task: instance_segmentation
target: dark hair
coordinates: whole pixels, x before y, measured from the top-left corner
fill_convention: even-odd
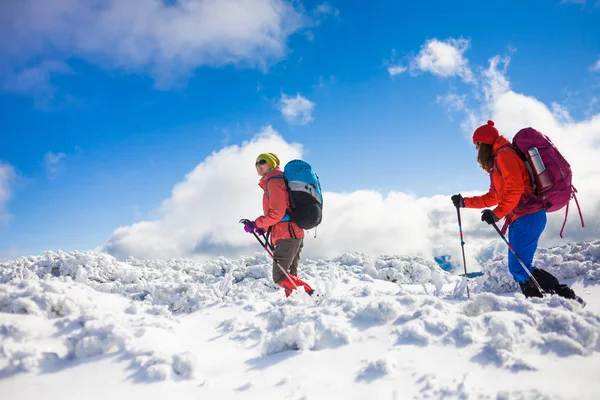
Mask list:
[[[489,173],[494,165],[494,161],[493,146],[489,144],[480,143],[477,158],[478,162],[482,169]]]

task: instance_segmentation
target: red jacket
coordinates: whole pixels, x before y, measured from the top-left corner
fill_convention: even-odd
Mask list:
[[[299,227],[293,222],[281,222],[286,213],[289,208],[289,199],[287,189],[283,178],[268,179],[275,176],[283,176],[283,172],[277,167],[272,170],[260,180],[259,185],[264,191],[263,198],[263,209],[264,215],[256,219],[255,223],[257,227],[265,229],[271,228],[271,241],[274,246],[279,239],[296,238],[304,238],[304,230]]]
[[[490,175],[491,182],[489,191],[485,195],[467,198],[464,199],[466,208],[480,208],[491,207],[497,205],[492,211],[499,219],[506,217],[506,223],[509,224],[519,217],[528,214],[541,210],[541,207],[533,210],[530,206],[526,211],[520,211],[514,210],[525,200],[524,195],[533,193],[529,175],[525,165],[514,150],[504,147],[511,144],[504,136],[499,136],[494,143],[492,150],[495,158],[494,168],[491,170]]]

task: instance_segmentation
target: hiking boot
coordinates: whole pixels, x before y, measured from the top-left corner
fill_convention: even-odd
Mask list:
[[[577,297],[575,293],[570,287],[565,284],[560,284],[555,287],[555,288],[554,292],[558,295],[565,298],[570,299],[576,299]]]
[[[560,283],[556,277],[550,273],[540,268],[536,268],[532,271],[532,275],[545,293],[552,294],[556,294],[561,297],[578,301],[584,308],[586,303],[578,296],[575,293],[568,285]],[[526,297],[543,297],[539,290],[533,281],[531,277],[524,283],[520,283],[521,290]]]
[[[556,291],[556,287],[560,285],[559,281],[554,275],[543,269],[539,268],[535,268],[532,272],[532,275],[538,283],[542,290],[547,292],[552,293]]]
[[[527,298],[532,297],[543,297],[542,293],[539,290],[531,278],[530,276],[525,283],[519,283],[522,292]]]

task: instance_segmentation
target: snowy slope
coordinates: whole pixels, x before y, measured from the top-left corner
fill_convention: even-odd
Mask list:
[[[540,250],[537,263],[567,281],[589,304],[584,310],[575,302],[557,298],[527,300],[515,290],[506,270],[506,256],[499,255],[483,266],[485,275],[470,282],[471,300],[460,290],[462,279],[441,270],[436,264],[416,257],[398,256],[371,258],[363,254],[347,254],[330,260],[302,261],[301,276],[316,287],[324,299],[317,306],[302,293],[287,300],[270,281],[270,262],[263,254],[233,260],[222,258],[203,263],[186,260],[120,262],[107,255],[94,253],[51,253],[0,264],[0,394],[7,399],[128,399],[142,397],[146,399],[250,398],[271,399],[596,399],[600,390],[598,371],[600,357],[600,241]]]

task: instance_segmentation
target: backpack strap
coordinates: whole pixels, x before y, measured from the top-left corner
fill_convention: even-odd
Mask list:
[[[579,204],[576,196],[577,190],[572,186],[571,185],[572,191],[572,198],[574,198],[577,206],[580,218],[582,225],[582,227],[585,227],[584,222]],[[568,202],[566,208],[565,217],[561,229],[560,233],[560,237],[563,238],[563,234],[564,228],[565,227],[568,215],[569,208],[570,202]]]
[[[572,185],[573,193],[573,197],[576,203],[578,210],[580,218],[582,225],[582,227],[585,227],[584,221],[583,219],[581,210],[576,196],[577,191]]]
[[[501,147],[496,153],[494,157],[494,165],[493,169],[502,177],[502,172],[498,166],[498,157],[499,153],[503,151],[508,149],[513,150],[518,157],[518,154],[512,145],[508,144],[508,145]],[[505,216],[505,220],[503,225],[501,229],[501,234],[505,235],[508,229],[509,225],[509,221],[515,214],[514,210]],[[491,179],[492,185],[493,187],[493,179]]]
[[[268,178],[265,184],[265,193],[267,196],[267,198],[270,198],[270,195],[268,189],[268,184],[270,181],[270,180],[278,178],[280,179],[284,179],[285,180],[284,176],[278,175],[274,176],[272,176]],[[291,221],[291,219],[287,212],[282,219],[278,222],[287,222]]]
[[[290,223],[288,223],[288,233],[290,234],[290,238],[297,238],[295,233],[292,227],[292,224]],[[286,214],[288,217],[288,218],[290,217]]]
[[[566,224],[568,215],[569,207],[570,202],[568,202],[566,208],[565,217],[559,234],[561,238],[563,238],[563,234],[564,228]]]
[[[265,192],[267,196],[267,198],[270,198],[270,195],[268,189],[268,183],[273,179],[284,179],[284,176],[279,175],[275,175],[268,178],[265,184]]]
[[[523,163],[527,171],[531,188],[526,187],[518,204],[515,209],[506,215],[504,223],[501,230],[501,234],[505,234],[508,229],[509,225],[509,220],[513,219],[514,216],[518,217],[522,215],[517,209],[519,205],[524,197],[536,197],[535,188],[535,182],[529,163],[524,160],[523,159],[519,150],[509,143],[508,145],[501,147],[496,153],[494,160],[494,170],[502,176],[502,171],[498,168],[498,164],[497,157],[500,152],[506,149],[512,150]],[[540,203],[540,210],[544,209],[544,205]]]

